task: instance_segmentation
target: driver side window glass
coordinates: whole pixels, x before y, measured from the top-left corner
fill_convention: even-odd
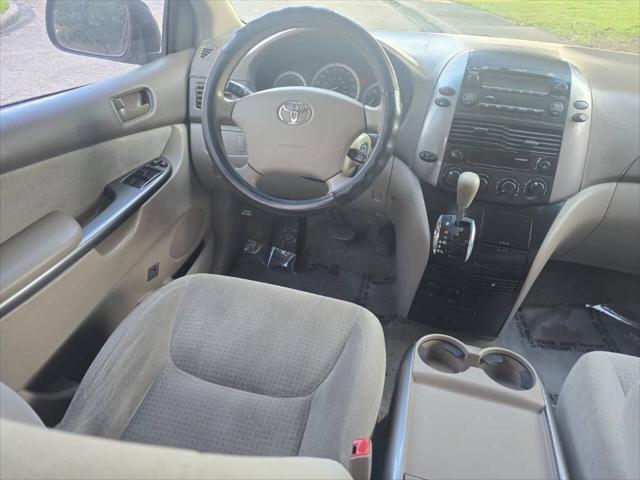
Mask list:
[[[49,36],[47,32],[47,2],[43,0],[0,0],[0,15],[8,14],[9,21],[3,25],[0,41],[0,106],[7,105],[93,83],[130,71],[160,55],[162,51],[161,39],[165,0],[57,0],[50,8]],[[125,55],[126,47],[131,51],[144,51],[153,55]],[[86,56],[85,52],[97,54],[105,58]],[[50,39],[52,33],[59,44],[55,46]]]

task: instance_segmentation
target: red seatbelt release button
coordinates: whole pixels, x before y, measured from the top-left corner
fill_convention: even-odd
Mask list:
[[[351,457],[360,457],[369,456],[371,451],[371,442],[369,438],[359,438],[354,440],[352,446],[352,452]]]
[[[370,438],[359,438],[353,441],[352,446],[351,456],[348,469],[354,480],[369,480],[371,476],[372,462],[372,444]]]

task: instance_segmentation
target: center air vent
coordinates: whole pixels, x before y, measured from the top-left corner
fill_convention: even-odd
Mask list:
[[[198,83],[197,85],[196,83],[195,94],[195,107],[198,109],[202,109],[203,96],[204,88],[204,83]]]
[[[449,136],[449,144],[493,150],[518,152],[558,159],[562,140],[562,134],[560,130],[541,127],[516,128],[497,122],[489,122],[477,120],[459,119],[454,119],[452,125]]]

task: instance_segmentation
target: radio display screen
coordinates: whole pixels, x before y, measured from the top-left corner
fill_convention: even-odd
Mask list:
[[[533,158],[526,155],[521,155],[511,152],[505,152],[485,150],[475,150],[468,153],[467,163],[489,166],[499,167],[513,169],[530,169],[534,160]]]
[[[500,74],[489,72],[484,73],[482,82],[483,86],[488,86],[506,88],[515,88],[523,90],[528,90],[544,92],[550,92],[550,79],[533,76],[514,75],[504,74]]]

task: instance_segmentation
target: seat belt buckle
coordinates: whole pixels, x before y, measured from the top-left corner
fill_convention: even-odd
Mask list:
[[[372,443],[370,439],[362,437],[353,441],[351,455],[349,465],[349,471],[354,480],[369,480],[371,476],[372,462]]]

